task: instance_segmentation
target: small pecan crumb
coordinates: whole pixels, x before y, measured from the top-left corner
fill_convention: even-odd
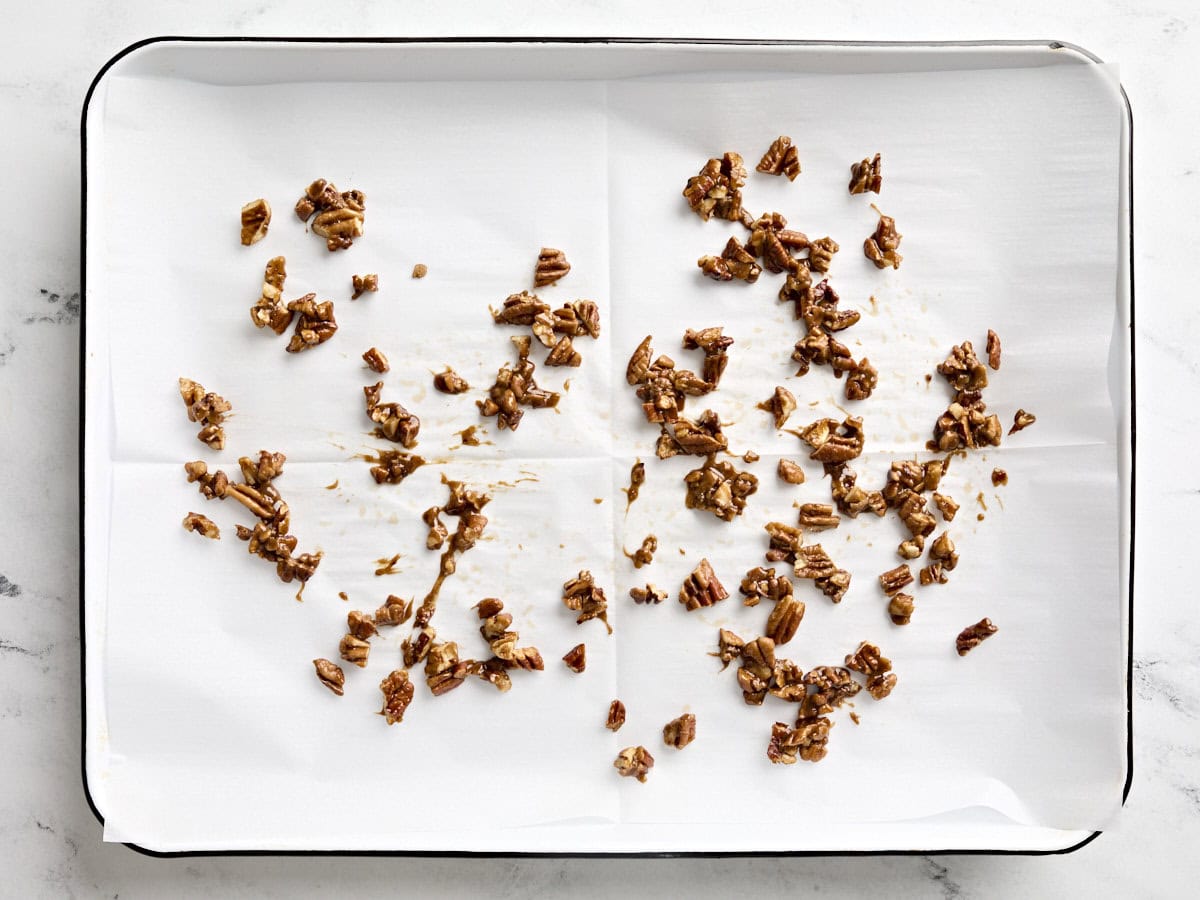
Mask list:
[[[774,140],[756,167],[756,171],[766,174],[775,175],[786,175],[790,181],[794,181],[801,169],[797,148],[793,144],[790,137],[781,135]]]
[[[765,629],[765,635],[773,640],[776,646],[788,643],[794,636],[803,619],[806,608],[804,602],[789,594],[780,599],[768,617]]]
[[[956,647],[957,653],[960,657],[964,656],[975,647],[998,631],[997,627],[992,623],[990,619],[985,617],[978,622],[963,629],[956,639]]]
[[[748,464],[754,463],[760,460],[760,455],[755,451],[751,450],[747,450],[741,457],[743,461]]]
[[[376,626],[394,627],[403,624],[410,618],[413,608],[413,603],[411,599],[406,601],[395,595],[389,595],[383,605],[376,609],[373,619]]]
[[[350,247],[354,239],[362,235],[365,212],[365,196],[361,191],[353,190],[339,193],[334,185],[322,178],[311,183],[295,206],[296,216],[305,223],[316,214],[311,226],[314,233],[326,239],[327,248],[330,252]]]
[[[848,186],[850,195],[861,194],[869,191],[879,194],[882,186],[881,163],[881,155],[877,152],[873,158],[863,158],[861,162],[851,164],[851,178]]]
[[[380,683],[380,689],[383,694],[384,700],[380,714],[384,716],[389,726],[402,721],[405,713],[414,696],[414,686],[409,679],[409,672],[405,669],[400,669],[392,672]]]
[[[841,518],[836,514],[832,505],[828,504],[807,503],[801,505],[799,509],[799,525],[803,528],[818,530],[838,527]]]
[[[738,471],[729,461],[714,462],[713,456],[709,456],[704,465],[687,473],[684,480],[687,486],[685,502],[687,508],[707,511],[723,521],[730,522],[745,511],[748,497],[757,491],[758,479],[752,473]]]
[[[734,660],[741,658],[745,645],[744,640],[730,630],[720,628],[718,638],[718,651],[709,655],[718,657],[723,662],[722,671]]]
[[[586,644],[580,643],[567,652],[562,658],[568,668],[577,673],[582,673],[586,667]]]
[[[890,596],[913,582],[914,579],[909,566],[905,563],[883,573],[878,577],[879,583],[884,593]]]
[[[1005,470],[998,468],[994,468],[991,474],[991,481],[994,486],[1008,485],[1008,475]]]
[[[183,528],[188,531],[197,533],[208,539],[220,540],[220,534],[218,526],[204,515],[194,512],[189,512],[182,521]]]
[[[676,749],[683,749],[695,739],[696,733],[696,718],[694,714],[686,713],[667,723],[663,728],[663,739],[665,744]]]
[[[708,607],[727,598],[729,594],[717,577],[707,558],[702,558],[700,562],[684,582],[677,597],[689,612],[702,607]]]
[[[771,397],[760,403],[755,407],[771,414],[777,429],[782,429],[790,415],[797,407],[797,402],[795,396],[785,388],[777,385]]]
[[[994,330],[989,329],[987,333],[986,346],[986,352],[988,359],[988,364],[991,369],[998,371],[1000,368],[1002,347],[1000,339]]]
[[[1036,422],[1036,417],[1032,414],[1027,412],[1023,409],[1018,409],[1014,416],[1014,422],[1008,433],[1010,435],[1025,429]]]
[[[406,410],[401,404],[395,402],[381,403],[383,382],[379,381],[375,385],[363,388],[367,415],[377,426],[375,432],[377,436],[403,445],[406,449],[410,449],[416,445],[421,423],[419,418]]]
[[[624,704],[618,699],[614,699],[610,705],[607,715],[605,727],[611,731],[615,732],[619,731],[626,719],[626,710]]]
[[[375,347],[371,347],[369,350],[363,353],[362,357],[368,368],[377,373],[384,373],[390,370],[389,363],[385,355]]]
[[[370,274],[360,275],[356,274],[352,275],[352,282],[353,292],[350,300],[355,300],[365,293],[378,291],[378,276],[375,272]]]
[[[784,575],[777,575],[774,568],[755,567],[747,572],[740,584],[739,591],[744,596],[743,605],[749,607],[757,606],[763,598],[777,603],[793,595],[793,583]]]
[[[635,569],[639,569],[644,566],[651,564],[658,545],[658,541],[656,535],[649,535],[643,541],[639,549],[632,554],[625,551],[626,557],[632,560]]]
[[[923,586],[928,586],[935,583],[944,584],[948,582],[948,577],[945,573],[941,563],[932,563],[922,568],[919,573],[919,583]]]
[[[645,783],[648,772],[654,767],[654,758],[643,746],[627,747],[621,751],[614,762],[614,766],[622,777],[635,777],[640,782]]]
[[[858,457],[862,452],[865,441],[862,418],[848,417],[840,424],[833,418],[824,418],[815,421],[799,432],[792,432],[813,448],[810,458],[823,463],[835,463],[846,462]]]
[[[733,221],[740,221],[744,218],[741,189],[745,183],[747,176],[742,157],[736,153],[728,152],[721,158],[709,159],[697,175],[689,178],[686,186],[682,193],[692,210],[704,220],[709,220],[712,216]]]
[[[342,639],[339,645],[339,652],[342,659],[361,667],[365,667],[368,659],[370,647],[368,642],[347,632]]]
[[[634,587],[630,589],[629,594],[636,604],[658,604],[664,601],[669,596],[667,591],[661,589],[652,584],[647,584],[645,588]]]
[[[418,263],[414,265],[411,275],[412,279],[420,279],[425,277],[428,273],[428,267],[422,263]]]
[[[343,696],[345,677],[342,668],[330,660],[323,658],[313,659],[313,662],[317,677],[321,683],[338,696]]]
[[[833,723],[825,717],[798,720],[796,728],[790,728],[784,723],[776,722],[772,727],[771,737],[767,751],[767,756],[771,763],[789,765],[796,763],[798,759],[810,762],[818,762],[826,756],[829,733]]]
[[[903,258],[897,251],[903,236],[896,231],[894,219],[880,212],[877,227],[873,234],[864,241],[864,255],[879,269],[890,267],[898,270]]]
[[[543,247],[539,252],[535,268],[534,281],[535,288],[547,286],[553,284],[568,274],[571,268],[564,252],[558,249]]]
[[[286,278],[285,256],[278,256],[270,259],[266,265],[259,299],[250,310],[251,320],[257,328],[269,327],[278,335],[282,335],[290,325],[294,314],[282,301],[282,291]]]
[[[749,284],[756,283],[763,269],[755,260],[753,255],[734,237],[730,237],[720,256],[704,255],[697,260],[697,264],[705,276],[713,280],[725,282],[737,279]]]
[[[413,472],[425,464],[426,460],[421,456],[403,451],[383,449],[376,452],[377,456],[369,460],[377,464],[371,466],[369,471],[377,484],[399,484]]]
[[[914,600],[912,596],[901,591],[891,596],[887,609],[893,623],[900,626],[909,624],[915,608]]]
[[[826,236],[810,243],[809,265],[812,270],[823,274],[828,272],[831,265],[833,256],[840,250],[839,245],[830,237]]]
[[[241,245],[250,246],[261,240],[267,235],[272,213],[270,206],[264,198],[259,198],[241,207]]]
[[[950,497],[936,492],[933,495],[933,502],[940,512],[944,521],[949,522],[953,520],[959,508],[959,504]]]
[[[780,479],[785,482],[791,484],[803,484],[805,481],[805,475],[803,469],[796,463],[785,458],[780,458],[777,468],[777,473]]]
[[[863,400],[869,398],[878,384],[878,372],[871,364],[868,358],[865,357],[854,364],[847,379],[844,391],[844,395],[847,400]]]
[[[316,302],[316,293],[311,293],[287,303],[287,309],[296,315],[296,324],[294,332],[285,350],[290,353],[298,353],[328,341],[339,328],[335,319],[333,301]]]
[[[603,589],[595,584],[591,571],[583,570],[577,576],[563,584],[563,603],[569,609],[580,613],[576,620],[577,624],[593,619],[598,619],[603,622],[609,634],[613,633],[607,619],[607,600]]]
[[[222,426],[228,412],[232,409],[232,405],[218,394],[208,391],[200,384],[190,379],[180,377],[178,381],[181,398],[185,404],[189,421],[199,423],[203,426],[197,436],[201,442],[216,450],[224,449],[225,433]]]

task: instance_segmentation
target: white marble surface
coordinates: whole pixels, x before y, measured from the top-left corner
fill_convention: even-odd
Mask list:
[[[5,275],[0,304],[0,755],[0,896],[228,896],[407,895],[575,896],[708,894],[944,896],[1193,896],[1200,872],[1200,623],[1195,608],[1190,517],[1200,510],[1200,482],[1185,461],[1200,434],[1200,416],[1186,399],[1200,383],[1199,326],[1190,271],[1200,251],[1194,219],[1200,204],[1200,107],[1193,94],[1200,69],[1200,9],[1186,0],[1140,4],[1110,0],[1007,4],[962,0],[949,11],[929,0],[870,9],[866,3],[837,9],[748,0],[703,15],[682,2],[642,11],[639,3],[559,2],[551,15],[530,5],[485,15],[467,3],[263,2],[219,9],[173,0],[8,5],[0,41],[0,152],[8,213],[0,219]],[[1126,809],[1108,832],[1072,856],[1042,858],[982,857],[630,861],[202,858],[157,861],[101,841],[101,828],[87,808],[80,783],[77,596],[76,399],[79,322],[79,116],[83,95],[96,70],[115,52],[139,38],[162,34],[464,35],[609,34],[875,39],[1055,38],[1079,44],[1119,64],[1135,115],[1136,272],[1139,428],[1135,675],[1135,778]]]

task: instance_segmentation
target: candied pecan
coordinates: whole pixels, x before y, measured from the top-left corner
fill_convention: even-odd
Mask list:
[[[990,619],[985,617],[978,622],[963,629],[956,639],[956,647],[957,653],[960,657],[964,656],[975,647],[998,631],[997,627],[992,623]]]
[[[470,387],[466,380],[453,371],[448,365],[443,372],[437,373],[433,376],[433,385],[439,392],[452,395],[460,394],[466,392]]]
[[[778,522],[771,522],[764,526],[769,536],[769,546],[766,556],[767,561],[796,563],[798,556],[801,552],[802,534],[799,528]]]
[[[976,391],[987,387],[988,383],[986,368],[976,355],[971,342],[966,340],[959,345],[954,346],[945,360],[937,366],[937,372],[946,378],[955,391]]]
[[[988,359],[988,364],[991,369],[998,371],[1000,367],[1002,347],[1000,339],[994,330],[989,329],[987,333],[986,348],[986,352]]]
[[[805,234],[786,228],[786,219],[777,212],[763,215],[751,223],[751,235],[747,242],[748,249],[754,257],[761,257],[767,270],[773,273],[794,272],[804,267],[804,263],[791,255],[791,250],[802,250],[810,247],[809,239]]]
[[[832,666],[820,666],[806,673],[803,678],[803,684],[816,688],[803,700],[802,713],[812,716],[828,714],[856,695],[862,689],[860,684],[854,680],[847,668]]]
[[[242,246],[250,246],[263,239],[267,234],[272,214],[270,206],[264,198],[259,198],[244,205],[241,209],[241,230],[240,237]]]
[[[879,674],[871,676],[867,682],[866,688],[869,694],[876,700],[881,700],[888,696],[894,688],[898,681],[897,676],[893,673]]]
[[[558,249],[542,247],[539,253],[535,267],[534,280],[534,287],[542,287],[553,284],[568,274],[571,268],[564,252]]]
[[[878,224],[873,234],[864,241],[864,255],[879,269],[890,267],[898,269],[903,257],[896,251],[903,236],[896,232],[894,219],[881,213],[876,209],[879,214]]]
[[[418,263],[413,266],[411,277],[414,279],[420,279],[425,277],[428,272],[428,267],[424,264]]]
[[[813,720],[807,720],[799,727],[795,729],[790,728],[784,723],[776,722],[772,727],[771,737],[767,750],[767,757],[772,763],[790,765],[801,759],[807,761],[816,762],[825,757],[829,730],[832,724],[828,718],[823,717]]]
[[[1006,471],[998,468],[994,468],[991,474],[991,479],[993,486],[997,486],[1006,485],[1008,482],[1008,475]]]
[[[576,576],[563,584],[563,603],[569,609],[580,613],[576,620],[577,624],[593,619],[598,619],[604,623],[608,633],[613,633],[607,619],[607,600],[603,589],[595,584],[591,571],[583,570]]]
[[[379,685],[384,698],[383,706],[380,712],[385,718],[389,726],[402,721],[405,713],[414,696],[414,686],[409,679],[409,672],[405,669],[399,669],[390,673]]]
[[[218,526],[204,515],[194,512],[189,512],[182,521],[183,528],[188,531],[197,533],[209,539],[220,540],[220,534]]]
[[[794,181],[801,169],[797,148],[792,143],[790,137],[781,135],[774,140],[756,167],[757,172],[773,175],[786,175],[790,181]]]
[[[574,300],[553,312],[551,318],[553,332],[574,337],[586,337],[595,338],[599,337],[601,329],[598,306],[593,300]]]
[[[808,262],[811,269],[823,274],[828,272],[834,255],[840,250],[839,245],[830,237],[826,236],[810,243],[810,253]]]
[[[944,532],[932,542],[929,553],[929,558],[932,563],[940,564],[945,571],[951,571],[957,566],[959,559],[955,546],[948,532]]]
[[[508,667],[521,669],[529,671],[544,671],[544,662],[537,648],[532,647],[518,648],[513,649],[512,659],[504,661]]]
[[[433,643],[425,659],[425,675],[427,684],[433,696],[439,696],[455,689],[464,683],[471,667],[470,662],[460,660],[457,644],[453,642]]]
[[[960,391],[944,413],[935,422],[933,433],[935,438],[927,444],[928,449],[946,451],[1000,445],[1003,429],[998,416],[987,414],[987,409],[979,391]]]
[[[492,310],[493,319],[498,324],[532,326],[535,318],[539,315],[549,315],[551,307],[542,301],[535,295],[526,291],[508,296],[504,301],[500,310]]]
[[[523,415],[522,405],[534,408],[555,408],[560,400],[560,394],[540,389],[534,379],[535,365],[529,358],[530,340],[527,336],[512,339],[518,353],[518,361],[514,369],[505,364],[500,369],[486,399],[476,403],[483,417],[496,417],[500,429],[516,430]]]
[[[831,496],[840,512],[854,518],[863,512],[868,510],[881,517],[886,513],[887,505],[883,494],[876,491],[869,492],[856,485],[858,475],[844,463],[826,463],[824,469],[831,478]]]
[[[746,181],[747,174],[741,155],[728,151],[721,159],[709,159],[697,175],[689,178],[683,194],[692,210],[706,222],[715,214],[718,218],[741,222],[743,218],[741,189]]]
[[[835,513],[833,506],[828,504],[807,503],[801,505],[799,511],[799,525],[803,528],[807,528],[815,530],[838,527],[841,518]]]
[[[777,659],[772,675],[769,692],[773,696],[786,702],[802,702],[807,695],[808,687],[803,683],[804,669],[792,661]]]
[[[645,588],[641,588],[635,587],[630,589],[629,594],[636,604],[658,604],[664,601],[669,596],[667,591],[658,588],[652,584],[647,584]]]
[[[377,426],[375,435],[402,444],[407,450],[416,445],[420,427],[420,419],[406,410],[401,404],[395,402],[381,403],[383,383],[381,380],[374,385],[363,388],[367,415]]]
[[[370,274],[360,275],[356,274],[352,275],[352,283],[353,293],[350,300],[355,300],[365,293],[378,291],[378,276],[375,272]]]
[[[651,564],[658,545],[657,537],[654,535],[649,535],[643,541],[639,549],[631,554],[625,551],[625,556],[633,561],[634,568],[639,569],[644,566]]]
[[[882,186],[881,163],[881,155],[877,152],[873,158],[863,158],[861,162],[851,164],[851,177],[848,188],[850,194],[861,194],[869,191],[879,194]]]
[[[675,421],[661,424],[662,432],[656,444],[656,454],[658,458],[665,459],[681,454],[708,456],[714,453],[726,450],[728,445],[717,414],[711,410],[705,410],[696,421],[681,416]]]
[[[311,226],[314,233],[326,239],[327,250],[333,251],[351,246],[353,239],[361,236],[363,232],[365,197],[360,191],[354,190],[339,193],[334,185],[321,178],[311,183],[294,208],[299,220],[306,222],[316,213]]]
[[[763,269],[755,260],[753,255],[734,237],[730,237],[720,256],[704,255],[697,260],[697,264],[705,276],[714,280],[726,282],[737,279],[749,284],[755,284]]]
[[[913,491],[905,491],[897,497],[897,515],[913,536],[926,537],[930,535],[936,527],[936,521],[929,511],[925,497]]]
[[[635,777],[640,782],[645,783],[648,772],[654,767],[654,757],[642,746],[627,747],[620,751],[614,762],[614,766],[622,777]]]
[[[933,495],[933,502],[940,512],[944,521],[949,522],[953,520],[959,508],[959,504],[950,497],[936,492]]]
[[[727,349],[734,344],[734,339],[723,334],[723,327],[715,326],[695,331],[689,328],[685,332],[682,343],[684,350],[701,349],[704,353],[702,368],[702,377],[709,391],[717,387],[728,362]]]
[[[1008,433],[1010,435],[1025,429],[1036,422],[1036,417],[1032,414],[1027,412],[1023,409],[1018,409],[1014,416],[1014,422]]]
[[[330,660],[323,658],[313,659],[313,662],[317,677],[321,683],[338,696],[343,696],[345,677],[342,668]]]
[[[766,636],[772,639],[776,646],[789,642],[795,634],[804,616],[805,610],[805,604],[789,593],[780,599],[770,614],[765,629]]]
[[[250,310],[251,320],[257,328],[269,327],[278,335],[283,334],[291,324],[294,314],[282,301],[282,291],[286,278],[285,256],[278,256],[270,259],[266,265],[259,301]]]
[[[226,414],[232,409],[232,405],[218,394],[208,391],[197,382],[182,377],[178,379],[180,395],[186,407],[189,421],[199,423],[203,426],[197,438],[213,449],[220,450],[224,449],[225,434],[222,425]]]
[[[852,654],[848,654],[845,658],[845,666],[849,669],[870,676],[886,673],[892,670],[891,660],[883,656],[879,647],[863,640]]]
[[[811,326],[805,336],[796,342],[790,358],[799,364],[796,373],[799,377],[807,374],[811,365],[830,365],[838,377],[844,372],[853,370],[856,364],[848,348],[835,339],[820,326]]]
[[[862,453],[865,437],[861,418],[848,417],[841,424],[830,418],[818,419],[799,432],[793,432],[813,449],[810,458],[823,463],[841,463],[856,458]]]
[[[774,643],[771,638],[764,636],[744,644],[741,655],[742,664],[737,673],[738,685],[742,689],[744,702],[749,705],[761,705],[771,685],[776,664],[774,649]]]
[[[852,575],[846,570],[838,568],[834,565],[819,543],[801,548],[795,567],[795,577],[813,580],[815,586],[834,603],[840,603],[848,589]]]
[[[709,655],[718,657],[723,663],[722,672],[735,659],[740,659],[746,643],[740,637],[731,631],[721,628],[718,637],[718,652]]]
[[[892,622],[897,625],[903,626],[909,624],[915,608],[914,600],[912,596],[901,591],[891,596],[887,609]]]
[[[623,703],[618,699],[614,699],[611,703],[607,715],[605,727],[611,731],[616,732],[623,726],[626,716],[626,709]]]
[[[897,552],[902,559],[911,560],[919,558],[924,550],[924,535],[917,534],[902,542],[898,546]]]
[[[881,589],[889,596],[894,594],[914,581],[910,568],[907,564],[902,564],[881,574],[878,578]]]
[[[370,646],[367,641],[348,633],[344,635],[339,645],[339,651],[341,658],[347,662],[351,662],[360,667],[366,667]]]
[[[900,507],[908,498],[909,494],[914,493],[920,494],[937,488],[948,464],[944,461],[934,459],[923,464],[913,460],[892,461],[882,495],[890,507]]]
[[[920,569],[919,576],[919,581],[922,586],[927,586],[935,583],[944,584],[948,582],[948,578],[945,574],[941,563],[932,563]]]
[[[384,373],[390,370],[389,363],[385,355],[376,347],[372,347],[361,355],[368,368],[378,373]]]
[[[803,484],[805,481],[805,475],[803,470],[797,463],[782,457],[778,462],[777,473],[780,479],[789,484]]]
[[[374,616],[374,625],[379,626],[397,626],[402,624],[410,618],[413,608],[413,603],[411,599],[406,601],[395,595],[389,595],[383,605],[376,609]]]
[[[249,485],[259,487],[265,487],[282,474],[286,456],[277,452],[273,453],[265,450],[260,452],[259,456],[256,460],[250,457],[239,457],[239,465],[244,481]]]
[[[676,749],[683,749],[695,739],[696,733],[696,718],[694,714],[686,713],[664,725],[663,738],[665,744]]]
[[[755,567],[747,572],[740,584],[739,591],[745,598],[742,605],[749,607],[756,606],[763,598],[777,602],[793,595],[793,583],[785,575],[777,575],[774,568]]]
[[[679,602],[685,606],[687,610],[692,611],[702,607],[708,607],[727,598],[729,594],[717,577],[707,558],[703,558],[684,582],[678,596]]]
[[[653,352],[651,343],[653,339],[652,335],[647,335],[635,350],[628,363],[626,374],[627,384],[636,385],[644,383],[651,367],[651,359]]]
[[[361,641],[366,641],[378,634],[372,615],[365,614],[356,610],[348,613],[347,618],[347,627],[349,635]]]
[[[586,667],[586,645],[581,643],[575,646],[562,657],[563,661],[569,669],[577,673],[582,673]]]
[[[377,464],[370,467],[370,473],[378,484],[399,484],[409,475],[418,468],[425,464],[426,460],[420,456],[402,451],[385,449],[378,451]]]
[[[631,468],[629,487],[622,489],[627,496],[627,508],[638,499],[641,486],[645,484],[645,464],[638,458]]]
[[[844,390],[844,394],[847,400],[862,400],[870,397],[878,383],[878,372],[871,364],[868,358],[864,357],[856,363],[850,371]]]
[[[411,667],[424,660],[430,651],[436,636],[436,630],[426,624],[402,641],[401,645],[402,655],[405,666]]]
[[[486,598],[478,603],[475,607],[479,619],[483,620],[492,618],[502,612],[504,603],[497,598]]]
[[[429,529],[426,541],[427,549],[434,550],[441,549],[449,537],[449,532],[440,518],[441,508],[434,505],[423,512],[422,519]]]
[[[723,521],[730,522],[744,512],[748,497],[757,491],[758,479],[750,472],[740,472],[730,463],[725,461],[715,462],[711,455],[702,467],[688,472],[684,479],[687,486],[686,504],[687,508],[707,511]]]
[[[334,305],[332,301],[316,302],[316,293],[309,293],[298,299],[288,302],[287,309],[297,314],[295,330],[285,350],[290,353],[298,353],[323,343],[330,339],[338,328],[334,315]]]
[[[755,407],[771,414],[777,429],[782,429],[790,415],[797,407],[796,397],[783,386],[777,386],[771,397],[760,403]]]
[[[546,366],[560,366],[577,367],[581,365],[582,357],[574,348],[571,338],[567,336],[562,336],[547,355],[545,362]]]

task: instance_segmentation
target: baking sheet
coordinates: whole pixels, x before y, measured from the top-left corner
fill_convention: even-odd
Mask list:
[[[110,77],[90,204],[101,225],[89,242],[88,342],[104,359],[106,379],[89,378],[89,397],[108,387],[104,442],[90,441],[107,489],[89,491],[89,507],[110,497],[103,630],[103,716],[89,769],[103,788],[106,837],[161,848],[553,849],[573,841],[607,849],[769,849],[749,823],[769,823],[780,848],[797,848],[818,824],[869,829],[982,810],[1035,828],[1100,828],[1118,805],[1125,761],[1117,420],[1124,398],[1110,394],[1109,359],[1118,271],[1120,111],[1111,67],[1053,66],[999,71],[775,77],[726,71],[595,81],[250,84],[227,86],[168,78]],[[673,591],[703,554],[731,589],[764,551],[763,521],[795,518],[791,503],[826,499],[818,466],[806,464],[810,483],[785,490],[772,474],[778,455],[801,458],[799,441],[776,432],[754,404],[782,382],[802,401],[792,424],[839,412],[841,385],[821,368],[797,380],[787,354],[799,333],[769,274],[752,287],[700,280],[694,258],[718,251],[735,226],[695,219],[678,192],[707,156],[736,148],[752,163],[778,132],[795,137],[806,170],[794,184],[753,174],[744,193],[751,209],[778,209],[809,235],[833,234],[844,246],[830,274],[846,305],[865,310],[848,343],[881,370],[876,396],[849,409],[867,418],[868,452],[855,464],[863,484],[879,483],[890,459],[919,452],[948,392],[923,380],[954,342],[1000,331],[1006,358],[986,397],[1007,422],[1018,405],[1038,413],[1037,426],[954,468],[945,486],[965,505],[951,530],[964,559],[947,586],[919,591],[913,626],[891,627],[873,575],[896,564],[897,522],[860,519],[821,538],[856,581],[839,607],[798,582],[808,617],[783,654],[807,666],[836,663],[863,638],[881,643],[901,678],[887,702],[857,701],[862,726],[839,714],[829,757],[817,766],[771,767],[763,754],[771,722],[795,715],[791,705],[744,706],[730,671],[707,657],[719,625],[753,636],[768,613],[730,601],[708,612],[634,607],[626,590],[649,579]],[[447,585],[435,625],[471,653],[483,652],[469,607],[485,595],[505,598],[523,640],[541,647],[548,671],[519,678],[506,696],[474,683],[434,702],[421,687],[405,723],[388,730],[376,716],[379,679],[398,663],[398,634],[376,642],[370,669],[348,671],[347,697],[338,700],[315,684],[309,659],[334,655],[347,608],[374,609],[388,592],[421,596],[437,571],[418,514],[443,496],[439,475],[496,485],[489,534]],[[738,340],[722,388],[689,409],[716,408],[736,450],[757,450],[760,491],[732,526],[682,509],[684,459],[652,462],[654,435],[621,375],[630,351],[647,332],[683,365],[699,365],[678,347],[683,328],[718,324]],[[574,268],[546,299],[596,298],[605,316],[601,340],[580,342],[582,369],[538,369],[544,386],[570,384],[558,414],[531,410],[517,433],[489,434],[490,445],[459,449],[453,432],[478,420],[471,395],[448,399],[429,389],[430,371],[450,363],[480,389],[512,352],[486,308],[528,285],[533,256],[542,244],[565,247]],[[227,465],[263,446],[289,455],[281,482],[301,544],[328,553],[302,604],[232,537],[237,510],[204,503],[180,475],[181,460],[201,457]],[[376,379],[357,359],[373,343],[393,360],[384,393],[420,414],[426,466],[398,488],[376,487],[356,454],[371,448],[360,388]],[[340,331],[329,344],[295,357],[246,322],[268,256],[288,256],[288,297],[313,289],[337,301]],[[345,253],[330,254],[289,215],[301,187],[318,174],[368,193],[367,235]],[[865,198],[846,195],[847,163],[877,149],[885,153],[885,189],[878,202],[905,235],[901,270],[878,273],[856,249],[876,220]],[[215,457],[194,440],[173,385],[184,373],[234,402],[227,452]],[[578,627],[559,601],[562,580],[589,567],[612,597],[613,638],[596,621]],[[262,194],[277,210],[270,237],[249,250],[235,244],[233,210]],[[617,779],[609,767],[617,748],[644,742],[660,760],[647,785]],[[697,713],[700,738],[682,753],[661,746],[659,729],[685,708]],[[964,661],[953,655],[953,635],[986,614],[1002,633]],[[206,512],[229,533],[216,545],[177,528],[187,509]],[[620,488],[635,457],[648,459],[648,486],[626,517]],[[636,573],[620,554],[652,530],[661,542],[655,565]],[[381,292],[350,304],[350,273],[380,271]],[[611,697],[627,703],[630,722],[615,737],[601,727]],[[589,671],[572,676],[557,658],[586,639]],[[397,576],[373,577],[376,558],[405,553]],[[1010,486],[993,490],[987,476],[994,464],[1010,472]],[[431,267],[423,282],[406,277],[416,261]]]

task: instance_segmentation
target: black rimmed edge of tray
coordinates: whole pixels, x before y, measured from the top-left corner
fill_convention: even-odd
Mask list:
[[[1072,51],[1096,63],[1104,63],[1099,56],[1073,43],[1050,40],[892,41],[613,37],[336,37],[178,36],[165,35],[137,40],[111,57],[98,71],[85,94],[81,116],[81,243],[80,250],[81,308],[79,393],[79,596],[81,724],[80,761],[83,790],[89,807],[101,826],[105,822],[92,797],[87,778],[86,753],[87,725],[86,643],[84,587],[84,462],[87,298],[86,283],[87,218],[87,114],[96,88],[108,71],[124,57],[150,44],[175,42],[198,43],[399,44],[433,43],[450,44],[647,44],[880,48],[899,47],[945,48],[954,47],[1039,47]],[[917,856],[967,855],[1042,856],[1071,854],[1094,841],[1102,832],[1097,830],[1072,846],[1049,850],[968,849],[914,850],[873,850],[645,852],[560,852],[376,850],[248,850],[157,851],[126,841],[125,847],[154,858],[280,856],[546,858],[682,858]],[[1128,227],[1130,407],[1129,550],[1127,614],[1126,703],[1126,779],[1122,792],[1122,806],[1128,798],[1133,778],[1133,606],[1136,503],[1136,392],[1133,200],[1133,118],[1128,96],[1121,86],[1128,131]]]

